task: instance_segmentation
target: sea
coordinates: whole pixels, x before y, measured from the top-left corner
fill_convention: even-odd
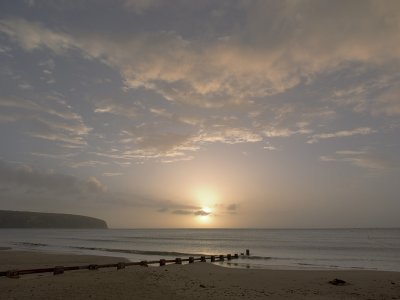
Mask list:
[[[134,261],[182,258],[186,258],[190,256],[239,254],[239,259],[215,263],[225,267],[304,270],[375,270],[400,272],[400,229],[89,229],[0,229],[0,247],[10,247],[16,250],[24,250],[57,253],[84,254],[120,257]],[[246,256],[246,248],[250,251],[250,256]]]

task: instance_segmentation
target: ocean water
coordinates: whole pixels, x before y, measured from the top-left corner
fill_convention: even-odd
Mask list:
[[[241,256],[236,260],[221,262],[216,263],[228,267],[282,269],[360,269],[394,271],[400,272],[400,229],[242,229],[110,229],[106,230],[30,229],[0,229],[0,246],[8,246],[15,249],[48,252],[86,254],[123,257],[133,261],[167,259],[178,257],[186,258],[189,256],[245,253],[246,249],[250,249],[250,256]]]

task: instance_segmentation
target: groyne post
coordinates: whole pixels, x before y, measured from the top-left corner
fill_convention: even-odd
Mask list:
[[[164,259],[160,259],[159,262],[160,267],[161,266],[165,266],[166,264],[166,260]]]
[[[194,263],[194,257],[190,256],[192,257],[189,257],[189,263]]]
[[[121,262],[120,261],[117,265],[117,270],[124,269],[125,267],[125,263]]]
[[[248,249],[246,249],[246,255],[249,256],[250,256],[250,250]]]
[[[53,275],[57,275],[64,274],[64,266],[55,266],[54,268]]]
[[[98,265],[96,264],[92,264],[88,266],[88,269],[91,270],[98,270]]]
[[[201,256],[201,260],[199,261],[203,262],[206,262],[206,257],[205,256]]]
[[[182,259],[180,258],[176,258],[175,260],[175,264],[182,264]]]
[[[7,270],[7,275],[5,275],[9,278],[17,279],[20,278],[19,271],[17,270],[9,270],[8,272]]]
[[[215,262],[215,257],[213,254],[210,258],[211,263],[212,262]]]
[[[145,261],[141,261],[140,264],[140,266],[143,266],[148,267],[148,263],[145,259]]]

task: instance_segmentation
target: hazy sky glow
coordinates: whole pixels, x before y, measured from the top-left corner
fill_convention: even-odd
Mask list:
[[[152,0],[10,1],[0,3],[0,209],[77,213],[103,218],[113,227],[361,227],[400,226],[400,29],[400,0],[359,1],[301,0],[250,1],[240,0],[220,1]]]

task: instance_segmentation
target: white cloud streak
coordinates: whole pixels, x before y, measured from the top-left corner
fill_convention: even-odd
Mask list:
[[[85,124],[81,116],[71,111],[70,110],[63,101],[52,101],[46,105],[42,105],[30,100],[19,98],[10,98],[0,97],[0,107],[14,110],[14,115],[10,115],[9,122],[11,117],[15,119],[22,119],[30,121],[32,125],[26,133],[30,136],[35,138],[44,139],[49,141],[60,142],[67,146],[83,146],[87,144],[86,137],[92,129]],[[56,105],[57,108],[53,108],[49,105]],[[35,115],[30,115],[31,111],[35,113]]]
[[[106,172],[102,174],[102,176],[109,177],[121,176],[125,174],[124,173],[114,172]]]
[[[377,132],[377,131],[372,129],[368,127],[361,127],[356,129],[348,130],[344,130],[331,133],[327,133],[317,134],[311,136],[311,139],[308,140],[307,143],[312,144],[316,143],[320,140],[324,139],[328,139],[344,137],[350,137],[356,135],[368,135]]]
[[[398,168],[398,163],[395,162],[389,159],[375,154],[368,151],[360,150],[344,150],[340,151],[336,151],[334,155],[322,156],[320,157],[320,161],[327,162],[338,162],[347,163],[357,167],[373,170],[386,170],[396,168]]]

